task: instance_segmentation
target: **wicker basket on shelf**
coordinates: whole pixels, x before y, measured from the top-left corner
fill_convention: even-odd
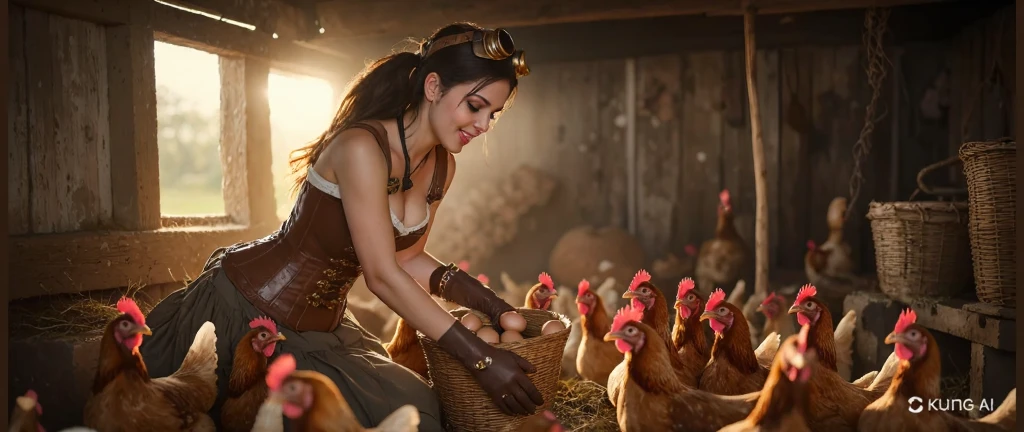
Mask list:
[[[952,297],[958,295],[970,286],[972,271],[970,255],[970,243],[967,229],[969,210],[968,203],[933,201],[904,201],[900,202],[870,202],[867,217],[871,222],[879,284],[882,291],[894,298],[929,296]],[[955,195],[964,193],[961,189],[946,189],[936,190],[926,186],[922,179],[930,172],[959,162],[958,158],[954,157],[924,168],[918,175],[918,183],[921,191],[935,195]]]
[[[496,407],[491,399],[482,389],[467,369],[430,339],[418,334],[420,343],[424,350],[433,387],[439,397],[444,414],[447,431],[517,431],[528,416],[508,416]],[[569,336],[571,323],[564,315],[542,310],[520,308],[516,310],[527,320],[527,329],[522,333],[524,340],[496,344],[495,347],[510,351],[524,358],[536,368],[536,372],[528,375],[543,397],[545,405],[538,407],[538,411],[549,409],[556,395],[561,367],[562,355]],[[459,320],[467,313],[473,313],[481,319],[484,325],[490,325],[489,316],[462,307],[449,312]],[[550,320],[559,320],[566,329],[551,334],[541,335],[542,326]]]
[[[968,187],[970,206],[970,218],[969,231],[977,295],[980,301],[995,305],[1016,308],[1016,271],[1017,267],[1016,218],[1016,142],[1009,138],[986,142],[966,142],[958,152],[963,164]]]

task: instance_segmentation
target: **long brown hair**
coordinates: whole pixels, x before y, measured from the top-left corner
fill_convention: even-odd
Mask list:
[[[298,174],[294,187],[296,191],[306,179],[307,168],[314,164],[327,145],[342,131],[354,124],[363,121],[395,118],[401,113],[412,110],[414,117],[418,115],[419,103],[424,97],[424,80],[429,73],[437,73],[441,84],[442,94],[455,85],[480,81],[469,94],[495,81],[508,80],[512,91],[506,105],[507,109],[515,95],[518,82],[511,57],[501,60],[484,59],[474,55],[471,44],[463,43],[438,50],[424,60],[419,53],[407,52],[394,53],[377,60],[368,66],[350,82],[329,128],[310,144],[292,152],[293,157],[290,162],[293,173]],[[482,28],[472,23],[463,22],[452,24],[439,29],[429,38],[421,43],[419,51],[425,54],[430,42],[439,38]]]

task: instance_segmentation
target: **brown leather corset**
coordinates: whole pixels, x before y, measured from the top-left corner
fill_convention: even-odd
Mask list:
[[[333,331],[343,318],[348,292],[362,271],[354,249],[341,200],[326,193],[307,182],[302,185],[290,216],[278,231],[255,241],[235,245],[226,250],[219,264],[236,287],[252,304],[277,322],[297,331]],[[447,171],[447,152],[439,145],[435,151],[435,168],[427,199],[430,204],[442,198]],[[379,123],[354,125],[373,132],[386,156],[389,173],[391,168],[390,152],[387,146],[386,132]],[[415,244],[426,231],[426,226],[403,236],[394,228],[396,250],[402,250]]]

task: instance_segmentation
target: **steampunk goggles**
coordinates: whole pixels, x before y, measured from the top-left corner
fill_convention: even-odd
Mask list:
[[[530,72],[525,59],[525,51],[516,49],[512,38],[507,30],[500,28],[492,30],[476,30],[440,38],[429,44],[429,48],[423,58],[427,58],[438,50],[454,45],[472,41],[473,51],[477,57],[494,60],[502,60],[512,56],[513,65],[518,78],[527,76]]]

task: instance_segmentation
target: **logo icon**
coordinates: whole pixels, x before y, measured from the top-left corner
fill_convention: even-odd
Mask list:
[[[908,410],[912,413],[920,413],[923,409],[922,404],[924,399],[914,396],[908,399],[909,406]]]

